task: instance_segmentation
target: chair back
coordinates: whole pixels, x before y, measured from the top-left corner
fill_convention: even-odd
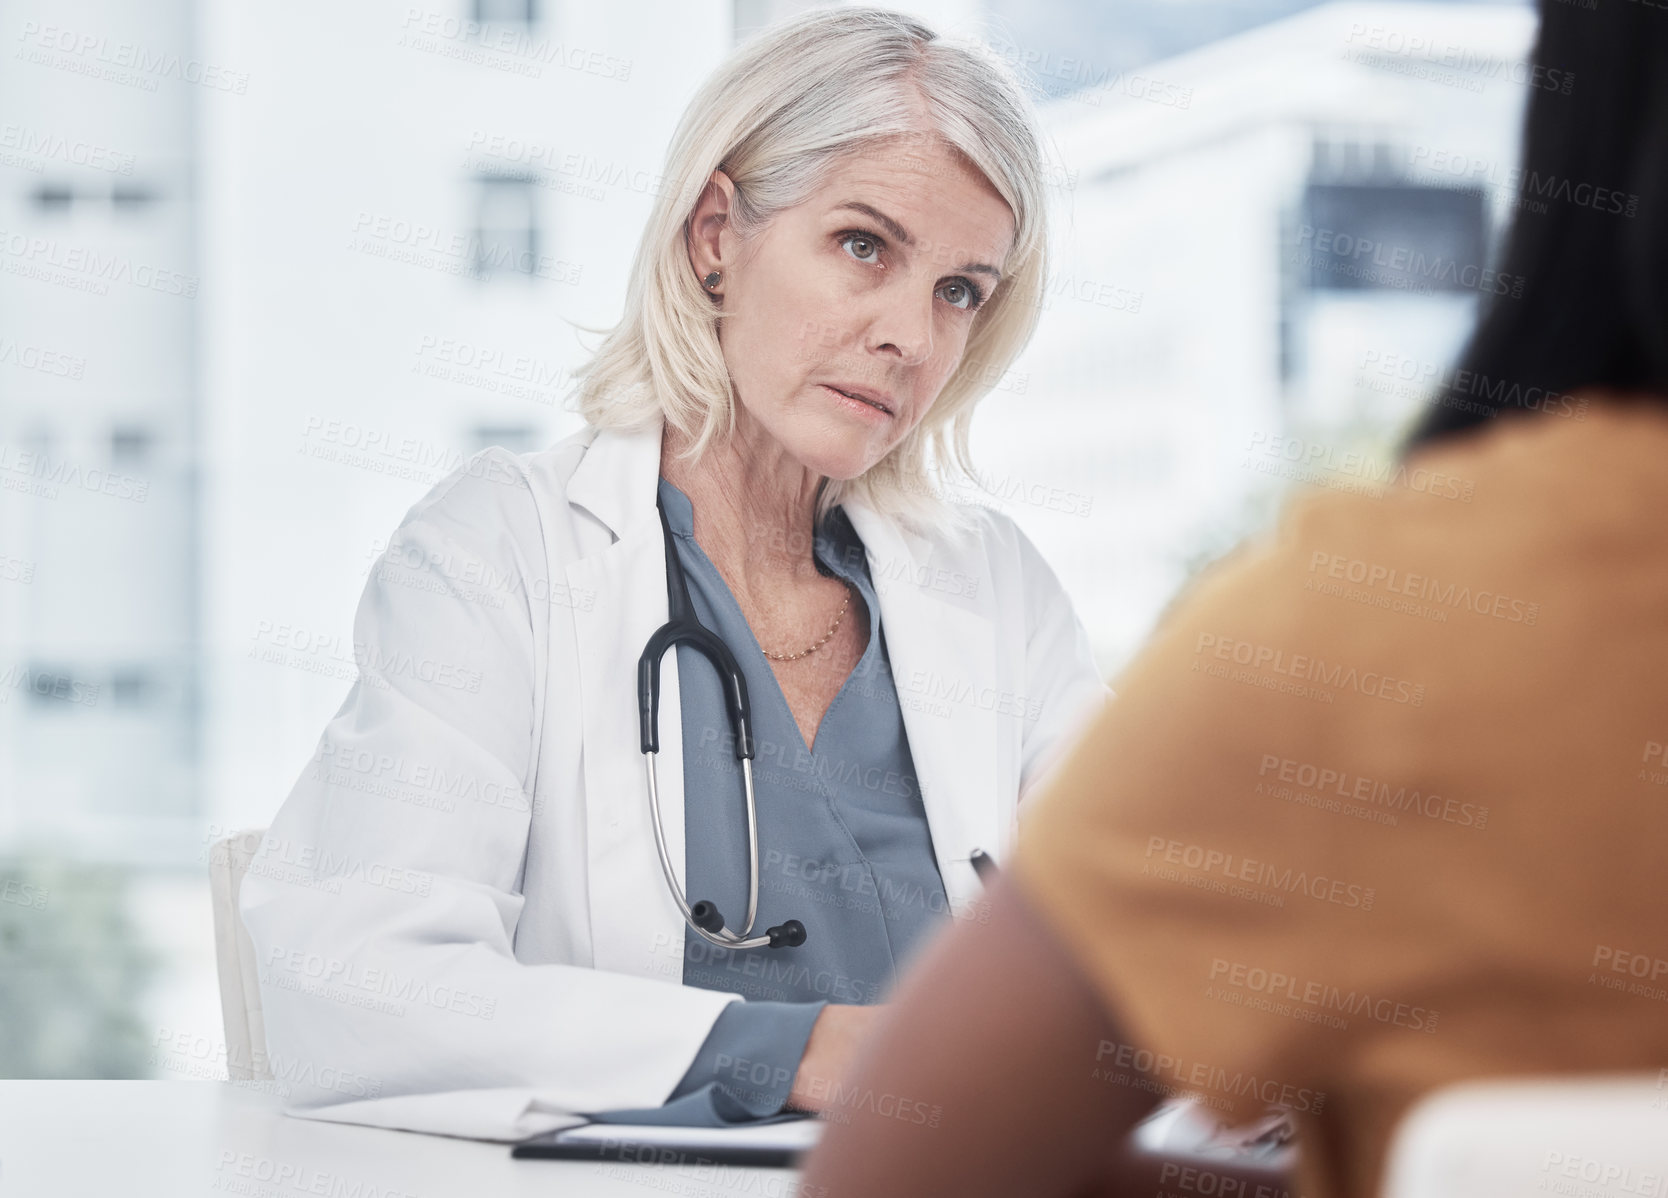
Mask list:
[[[1431,1093],[1410,1109],[1395,1131],[1381,1188],[1382,1198],[1517,1198],[1532,1193],[1575,1195],[1662,1195],[1668,1174],[1668,1072],[1659,1073],[1571,1076],[1461,1083]]]
[[[212,843],[209,862],[217,970],[225,1034],[228,1075],[232,1081],[270,1080],[273,1076],[267,1056],[254,947],[239,913],[239,898],[242,882],[264,836],[264,829],[238,831]]]

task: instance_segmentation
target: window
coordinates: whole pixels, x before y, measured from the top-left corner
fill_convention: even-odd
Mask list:
[[[111,188],[110,201],[114,210],[118,213],[143,209],[156,201],[158,197],[154,191],[141,184],[126,184],[118,183]]]
[[[112,465],[118,467],[142,466],[151,448],[152,437],[149,430],[140,426],[117,426],[112,429],[110,454]]]
[[[148,670],[137,667],[115,669],[112,677],[111,698],[117,707],[138,707],[148,705],[151,701],[155,691],[154,681]]]
[[[27,687],[29,702],[35,708],[50,710],[67,710],[77,705],[91,705],[97,701],[98,688],[74,677],[56,666],[33,664],[27,667],[27,676],[21,683]]]
[[[30,198],[36,208],[46,212],[63,213],[78,201],[108,202],[113,212],[120,214],[142,210],[157,201],[159,197],[152,188],[142,183],[115,182],[107,193],[102,188],[95,190],[78,190],[72,183],[57,181],[39,183],[30,194]]]
[[[536,25],[539,19],[539,0],[472,0],[472,18],[479,24],[516,25],[530,28]]]
[[[1479,188],[1439,188],[1408,184],[1310,184],[1305,192],[1298,247],[1307,261],[1306,283],[1311,289],[1336,291],[1399,290],[1413,293],[1475,290],[1486,252],[1485,196]]]
[[[484,279],[506,274],[533,275],[537,269],[540,239],[538,223],[536,178],[530,175],[507,174],[477,176],[475,238],[475,275]]]
[[[43,182],[32,191],[30,197],[36,207],[46,212],[61,213],[67,211],[74,202],[75,194],[73,187],[68,184]]]
[[[732,35],[734,43],[738,44],[769,25],[787,19],[818,6],[818,0],[734,0],[732,19]]]
[[[500,446],[517,453],[527,452],[541,448],[541,440],[538,429],[527,425],[479,425],[469,431],[473,450],[477,451],[492,446]]]

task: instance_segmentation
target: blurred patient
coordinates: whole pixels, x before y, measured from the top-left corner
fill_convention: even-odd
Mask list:
[[[1276,531],[1210,569],[1176,605],[1022,823],[1014,856],[989,892],[988,921],[962,920],[928,949],[867,1044],[822,1145],[807,1163],[806,1193],[835,1196],[1158,1194],[1154,1167],[1125,1154],[1126,1131],[1152,1110],[1159,1090],[1191,1090],[1228,1122],[1250,1121],[1282,1104],[1297,1122],[1303,1198],[1360,1198],[1377,1193],[1395,1123],[1427,1091],[1470,1078],[1649,1070],[1668,1066],[1668,910],[1661,863],[1668,848],[1668,7],[1603,0],[1596,9],[1546,0],[1535,64],[1574,73],[1572,94],[1531,91],[1523,163],[1525,208],[1506,241],[1501,270],[1527,280],[1521,296],[1493,302],[1451,378],[1409,440],[1397,480],[1380,495],[1315,492],[1291,505]]]

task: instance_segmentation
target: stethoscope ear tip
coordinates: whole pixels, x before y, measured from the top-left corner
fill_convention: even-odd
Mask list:
[[[725,926],[725,921],[715,904],[707,900],[700,900],[690,908],[690,920],[699,928],[715,934],[719,933]]]
[[[779,925],[766,930],[770,948],[797,947],[805,943],[806,931],[802,923],[795,919],[790,919]]]

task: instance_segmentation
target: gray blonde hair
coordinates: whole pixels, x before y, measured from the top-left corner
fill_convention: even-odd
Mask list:
[[[947,141],[984,175],[1015,216],[1015,240],[1000,281],[975,317],[963,357],[925,416],[894,449],[857,479],[827,479],[817,499],[816,522],[843,499],[858,499],[907,528],[922,532],[966,530],[976,523],[972,505],[947,502],[928,471],[951,464],[977,484],[968,441],[974,405],[1013,363],[1035,329],[1046,276],[1047,228],[1043,140],[1023,83],[994,52],[973,42],[949,42],[913,18],[880,7],[817,9],[766,29],[739,47],[701,87],[686,110],[669,147],[664,179],[632,265],[623,317],[577,374],[577,409],[590,426],[641,430],[662,418],[694,440],[686,456],[698,459],[718,434],[734,428],[736,398],[719,343],[718,313],[689,263],[688,234],[694,207],[715,169],[722,169],[736,186],[729,226],[744,240],[759,233],[778,212],[804,202],[843,158],[902,139]],[[933,127],[921,129],[923,109]]]

